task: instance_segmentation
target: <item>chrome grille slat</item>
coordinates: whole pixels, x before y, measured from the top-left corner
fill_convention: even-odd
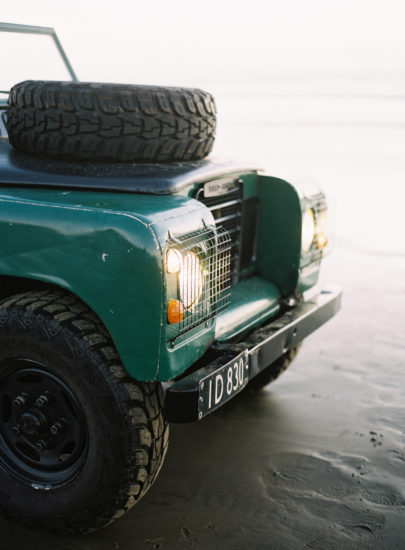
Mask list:
[[[216,222],[221,224],[234,219],[239,218],[240,218],[241,214],[240,212],[236,212],[238,213],[230,214],[231,215],[215,218],[215,220]]]
[[[227,201],[233,200],[235,199],[241,201],[241,191],[239,188],[235,191],[232,191],[223,195],[212,197],[204,197],[202,192],[201,194],[202,189],[200,189],[197,195],[197,199],[204,203],[208,208],[224,202],[223,197]]]
[[[209,210],[214,211],[220,208],[223,208],[239,204],[242,202],[241,199],[234,199],[236,200],[231,200],[226,202],[211,206]]]

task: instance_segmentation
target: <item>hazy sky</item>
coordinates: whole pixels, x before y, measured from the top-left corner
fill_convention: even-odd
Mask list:
[[[275,72],[294,76],[320,70],[327,73],[346,72],[361,75],[376,67],[383,73],[404,75],[405,59],[404,38],[405,4],[404,0],[287,0],[281,1],[265,0],[205,0],[201,3],[188,0],[156,0],[149,2],[135,0],[97,1],[70,0],[66,2],[39,0],[17,0],[11,4],[3,2],[0,16],[2,21],[55,27],[81,79],[92,80],[162,83],[172,84],[181,79],[185,85],[201,85],[212,80],[227,79],[233,83]]]

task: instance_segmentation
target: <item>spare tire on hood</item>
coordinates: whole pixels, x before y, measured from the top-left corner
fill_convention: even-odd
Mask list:
[[[116,84],[50,81],[24,81],[14,86],[10,91],[7,115],[7,125],[10,142],[17,150],[43,156],[92,161],[131,162],[162,162],[196,160],[202,159],[211,152],[215,138],[216,122],[216,110],[214,98],[208,93],[198,89]]]

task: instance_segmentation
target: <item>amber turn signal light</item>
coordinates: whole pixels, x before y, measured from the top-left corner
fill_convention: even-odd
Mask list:
[[[177,323],[179,323],[184,317],[184,307],[182,303],[178,300],[174,299],[169,301],[168,308],[168,315],[167,313],[168,322],[172,324]]]

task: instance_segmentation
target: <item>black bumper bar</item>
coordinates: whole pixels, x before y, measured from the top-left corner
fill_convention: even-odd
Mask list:
[[[166,389],[165,408],[166,418],[172,422],[191,422],[199,419],[223,404],[245,387],[248,381],[290,349],[294,347],[300,342],[335,315],[340,308],[342,293],[340,289],[330,288],[322,291],[310,300],[303,302],[288,310],[280,317],[253,331],[242,341],[235,343],[214,343],[213,348],[218,355],[214,360],[174,383]],[[214,380],[217,373],[223,372],[225,368],[240,357],[244,357],[247,374],[238,388],[229,395],[222,399],[208,411],[205,403],[207,391],[203,391],[205,382],[210,379]]]

